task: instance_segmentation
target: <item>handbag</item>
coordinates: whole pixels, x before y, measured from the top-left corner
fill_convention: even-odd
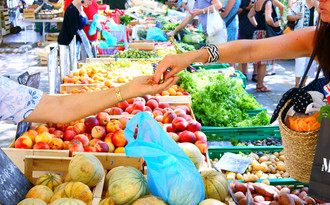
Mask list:
[[[292,30],[290,31],[294,31],[295,27],[297,24],[299,20],[300,19],[293,21],[287,21],[287,26]],[[300,11],[301,13],[302,6],[301,4],[300,7]],[[295,16],[296,14],[293,10],[293,13],[295,13]]]
[[[283,33],[283,29],[282,31],[281,27],[273,27],[269,25],[266,21],[265,19],[265,24],[267,33],[267,37],[274,37],[280,35],[284,34]],[[275,22],[276,20],[274,19],[278,19],[278,17],[274,6],[272,3],[272,10],[273,10],[271,15],[274,20]],[[263,13],[265,13],[265,6],[268,1],[266,1],[263,6]],[[272,0],[268,0],[270,1]]]

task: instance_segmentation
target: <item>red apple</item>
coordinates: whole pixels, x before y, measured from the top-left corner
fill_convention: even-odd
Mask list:
[[[182,132],[179,135],[179,141],[182,142],[187,142],[194,143],[196,142],[196,138],[194,133],[186,130]]]
[[[104,112],[100,112],[96,115],[96,119],[99,121],[99,125],[105,126],[107,123],[108,122],[110,121],[110,115],[108,113]]]
[[[198,140],[207,141],[207,136],[205,135],[206,134],[200,131],[198,131],[194,132],[194,133],[196,137],[197,142]]]
[[[184,118],[180,117],[176,117],[172,122],[172,126],[174,131],[177,132],[178,132],[186,130],[188,123]]]
[[[63,135],[64,142],[65,141],[71,141],[76,135],[76,133],[74,131],[70,130],[66,130]]]
[[[98,126],[99,124],[99,122],[96,117],[89,117],[85,119],[84,123],[86,127],[86,132],[91,132],[91,131],[94,126]]]
[[[193,132],[200,131],[201,129],[201,124],[195,120],[190,120],[192,121],[189,121],[187,126],[187,130]]]
[[[101,139],[105,137],[106,133],[106,131],[104,127],[102,126],[94,126],[92,129],[91,134],[93,138],[96,138]]]

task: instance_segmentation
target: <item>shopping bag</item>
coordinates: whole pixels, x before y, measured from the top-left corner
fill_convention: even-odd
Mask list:
[[[152,27],[148,29],[147,32],[146,40],[163,41],[167,41],[167,39],[164,34],[164,33],[165,32],[160,29],[156,27]]]
[[[161,198],[170,205],[196,205],[204,199],[205,195],[204,187],[202,177],[191,161],[182,149],[177,144],[162,128],[157,121],[153,119],[150,115],[144,112],[140,112],[127,122],[125,133],[125,137],[129,143],[126,145],[125,150],[126,156],[135,157],[143,157],[147,165],[147,171],[148,187],[153,196],[157,196]],[[137,125],[138,127],[137,139],[134,138],[135,132]]]
[[[211,13],[208,8],[207,19],[207,32],[208,36],[211,36],[215,35],[219,32],[224,28],[223,20],[220,15],[219,13],[220,12],[216,10],[214,6],[213,7],[213,12]]]
[[[309,185],[309,189],[308,194],[314,198],[328,202],[330,201],[330,163],[330,140],[329,136],[330,130],[330,118],[323,118],[322,121],[315,153]]]

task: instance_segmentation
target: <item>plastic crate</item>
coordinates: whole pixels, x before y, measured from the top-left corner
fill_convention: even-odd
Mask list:
[[[231,147],[209,147],[208,152],[209,159],[212,160],[216,158],[221,158],[224,154],[228,152],[233,153],[246,153],[248,154],[252,152],[279,152],[283,150],[283,146],[235,146]]]
[[[256,116],[257,114],[265,110],[268,110],[266,108],[262,108],[260,109],[251,109],[246,112],[250,117]]]
[[[116,50],[118,51],[122,51],[125,50],[125,46],[121,46],[116,45],[112,46],[108,46],[111,48],[104,49],[97,47],[99,54],[100,55],[113,55]]]
[[[235,79],[240,79],[244,82],[243,83],[242,87],[245,89],[247,84],[247,80],[245,75],[242,73],[240,72],[242,71],[236,70],[235,69],[235,73],[238,73],[240,75],[237,77],[229,77]]]
[[[208,137],[208,141],[219,141],[232,139],[245,140],[257,140],[264,139],[268,137],[281,138],[279,127],[280,126],[269,126],[247,127],[236,127],[232,128],[222,127],[207,127],[203,126],[201,131],[205,133]]]
[[[278,178],[276,179],[267,179],[270,183],[270,184],[274,186],[278,185],[282,186],[287,185],[292,185],[295,187],[292,189],[297,189],[299,188],[306,187],[309,185],[304,183],[294,180],[296,179],[290,178]],[[257,182],[261,183],[264,179],[260,179],[255,182]],[[242,180],[235,180],[243,183],[247,183]],[[230,183],[234,180],[228,180],[229,184]]]
[[[197,69],[200,68],[202,68],[206,70],[213,69],[220,69],[229,68],[229,64],[219,63],[215,64],[205,65],[201,65],[195,64],[191,65],[191,66]]]

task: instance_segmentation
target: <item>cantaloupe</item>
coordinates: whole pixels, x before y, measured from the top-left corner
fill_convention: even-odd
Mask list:
[[[47,174],[41,175],[36,181],[36,185],[44,185],[48,187],[53,191],[59,185],[63,183],[63,180],[61,176],[57,174],[53,173],[49,173]]]
[[[148,191],[147,182],[145,178],[141,172],[135,168],[131,167],[124,167],[114,172],[111,176],[109,180],[109,186],[108,188],[109,194],[116,205],[127,205],[131,204],[139,198],[148,194]]]
[[[205,170],[201,172],[201,177],[202,175],[205,191],[205,199],[216,199],[223,202],[228,194],[229,193],[228,188],[228,181],[225,175],[214,170]]]
[[[161,198],[155,196],[149,195],[145,195],[147,196],[144,196],[135,201],[132,205],[166,205],[168,204],[164,202]]]
[[[104,199],[100,202],[100,204],[98,205],[115,205],[114,201],[109,197],[108,197]]]
[[[56,200],[51,203],[50,205],[85,205],[87,204],[82,201],[77,199],[69,198],[60,198]]]
[[[112,168],[107,174],[105,180],[105,184],[104,189],[107,190],[108,188],[109,180],[112,174],[118,170],[121,170],[119,169],[124,168],[124,166],[120,166],[118,167]]]
[[[53,192],[50,188],[44,185],[37,185],[33,187],[27,192],[26,198],[35,198],[40,199],[47,203],[49,203],[54,193]]]
[[[207,199],[205,200],[204,200],[200,203],[198,204],[201,205],[226,205],[226,204],[222,202],[215,199]]]
[[[191,143],[179,143],[178,145],[180,146],[187,155],[191,161],[192,161],[195,166],[197,170],[199,170],[202,164],[203,158],[202,160],[202,155],[200,151],[197,147],[197,146]]]
[[[58,188],[51,199],[51,202],[53,202],[58,199],[61,198],[72,198],[77,199],[82,201],[88,205],[90,205],[92,201],[92,193],[89,187],[86,185],[80,182],[67,182],[67,183],[59,188],[58,186]]]
[[[29,198],[25,199],[18,203],[18,205],[47,205],[47,203],[40,199],[34,198]]]

